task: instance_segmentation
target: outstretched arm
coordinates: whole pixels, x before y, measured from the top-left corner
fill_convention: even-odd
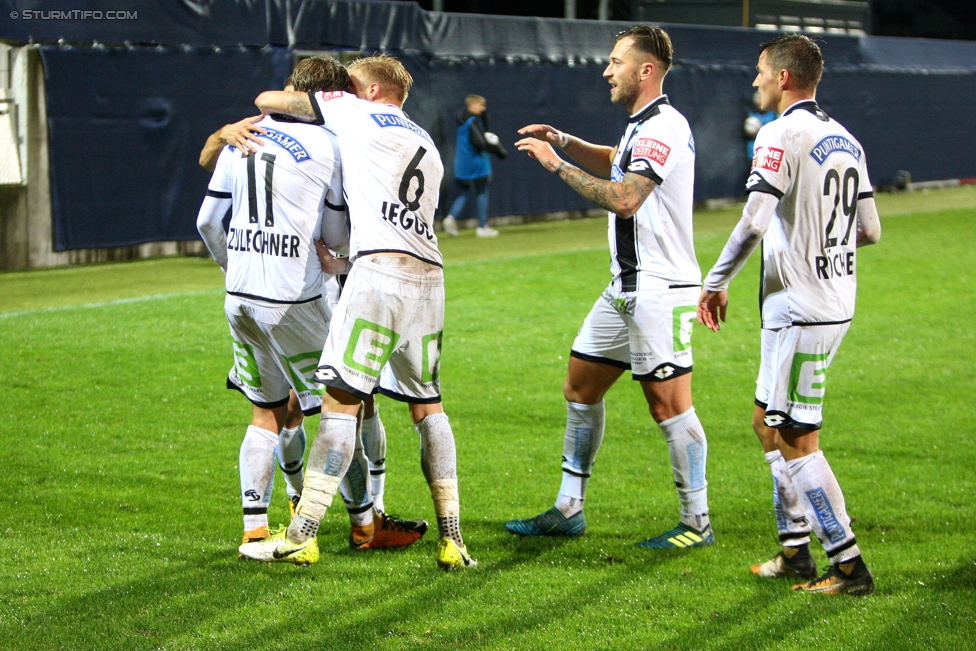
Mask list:
[[[532,124],[518,130],[519,134],[534,138],[561,149],[592,174],[602,178],[609,178],[613,159],[615,152],[615,148],[593,144],[544,124]]]
[[[699,299],[697,313],[699,322],[714,331],[718,331],[725,320],[727,303],[727,289],[730,282],[741,269],[760,242],[768,227],[779,201],[778,197],[762,192],[752,192],[743,211],[743,215],[730,237],[716,263],[706,277],[702,293]]]
[[[630,173],[625,174],[623,181],[618,182],[597,178],[577,167],[562,160],[555,152],[549,143],[532,136],[516,142],[517,149],[524,151],[537,160],[548,170],[555,173],[579,194],[596,205],[622,216],[632,216],[656,186],[654,181],[641,175]]]
[[[293,91],[265,91],[259,95],[255,101],[256,105],[263,114],[270,114],[274,113],[288,115],[297,119],[311,122],[318,118],[308,93]]]
[[[256,122],[262,119],[263,115],[250,117],[233,124],[226,125],[208,137],[204,147],[200,154],[199,164],[207,170],[212,172],[221,151],[226,144],[236,147],[246,156],[250,152],[257,152],[256,146],[263,146],[263,142],[258,139],[255,134],[267,134],[263,128],[255,125]]]

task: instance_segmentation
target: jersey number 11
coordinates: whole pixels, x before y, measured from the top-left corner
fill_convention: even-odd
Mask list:
[[[274,227],[273,200],[273,175],[276,156],[269,153],[264,153],[260,156],[262,161],[266,162],[266,171],[264,175],[265,196],[266,202],[264,227]],[[257,207],[255,161],[258,155],[254,153],[247,157],[248,198],[249,218],[249,223],[258,223]]]

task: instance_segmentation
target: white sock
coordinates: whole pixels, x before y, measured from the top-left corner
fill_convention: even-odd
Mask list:
[[[603,401],[593,405],[588,405],[567,401],[567,421],[562,459],[562,480],[555,506],[566,518],[571,517],[583,509],[586,488],[592,469],[595,458],[603,439],[605,426],[605,409]]]
[[[430,414],[414,427],[420,436],[422,470],[430,488],[438,524],[439,536],[450,538],[460,546],[464,545],[459,523],[459,500],[457,484],[456,459],[456,446],[447,415],[442,413]]]
[[[286,483],[286,489],[289,497],[300,496],[304,479],[303,462],[306,444],[306,435],[302,421],[294,428],[283,428],[279,435],[275,453]]]
[[[836,564],[845,562],[858,556],[860,552],[850,525],[850,521],[841,489],[822,451],[818,451],[812,454],[787,462],[792,480],[814,531],[820,540],[832,564]]]
[[[787,463],[779,450],[765,452],[765,459],[769,463],[773,481],[773,501],[779,539],[782,546],[801,546],[809,543],[811,527],[806,517],[806,512],[804,507],[801,503],[788,469]]]
[[[240,448],[239,465],[243,513],[243,524],[245,532],[268,525],[267,513],[273,487],[274,473],[274,451],[278,437],[276,433],[251,425],[247,429]]]
[[[339,487],[349,515],[351,524],[358,526],[366,526],[372,522],[374,501],[371,499],[368,464],[361,437],[357,437],[352,460],[348,469],[341,481]]]
[[[693,407],[687,411],[658,424],[668,445],[674,479],[681,507],[681,522],[700,531],[709,525],[706,472],[707,444],[705,433]]]
[[[375,508],[380,511],[385,511],[384,499],[385,483],[386,432],[377,410],[374,406],[374,416],[370,418],[364,418],[362,425],[362,436],[364,449],[368,462],[370,481],[370,488]]]
[[[296,510],[296,515],[289,526],[286,537],[293,542],[303,542],[316,535],[318,526],[338,489],[339,479],[344,476],[352,460],[356,444],[357,416],[338,413],[322,413],[318,434],[310,447],[306,474],[301,500]]]

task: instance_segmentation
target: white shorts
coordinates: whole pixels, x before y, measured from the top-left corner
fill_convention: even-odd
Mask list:
[[[822,423],[822,409],[826,386],[826,373],[851,323],[816,326],[793,326],[761,331],[761,363],[757,384],[755,404],[766,410],[765,425],[775,428],[818,430]]]
[[[635,292],[622,292],[614,290],[612,283],[596,302],[584,321],[572,347],[571,355],[578,358],[631,370],[634,381],[665,381],[692,371],[692,357],[691,336],[696,317],[696,305],[700,290],[698,286],[690,287],[645,289]]]
[[[444,318],[444,302],[443,269],[407,256],[368,256],[355,262],[340,295],[316,375],[318,381],[364,399],[370,395],[378,384],[380,393],[397,400],[414,403],[440,403],[439,366]]]
[[[227,387],[242,392],[255,406],[271,409],[287,404],[289,388],[294,389],[305,414],[318,413],[325,387],[313,380],[317,362],[329,330],[329,310],[325,300],[320,298],[306,303],[272,306],[228,295],[225,301],[225,309],[233,342],[234,366],[228,374]]]
[[[330,309],[330,313],[334,310],[338,302],[339,297],[341,293],[342,284],[337,276],[329,275],[323,287],[323,296],[325,297]],[[345,277],[343,275],[343,283]]]

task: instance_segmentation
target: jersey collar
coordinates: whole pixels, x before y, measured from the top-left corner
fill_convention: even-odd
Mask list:
[[[640,122],[656,115],[660,112],[660,106],[665,104],[669,105],[669,101],[667,95],[661,95],[635,114],[629,117],[628,122],[631,123]]]
[[[826,120],[828,115],[818,106],[815,100],[811,99],[802,100],[793,104],[783,113],[783,117],[788,115],[797,110],[804,110],[811,113],[821,120]]]

